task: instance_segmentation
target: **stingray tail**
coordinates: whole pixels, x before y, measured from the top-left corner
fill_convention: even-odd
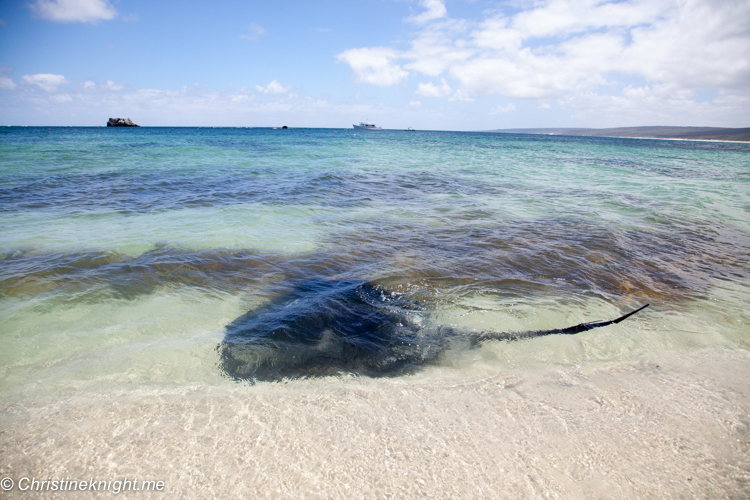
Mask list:
[[[624,315],[612,320],[606,321],[588,323],[584,323],[563,329],[546,331],[544,332],[538,332],[542,335],[547,334],[575,334],[595,328],[605,326],[612,324],[616,324],[624,320],[651,305],[648,303]]]
[[[618,323],[631,316],[651,305],[648,303],[629,313],[622,316],[617,319],[612,321],[611,323]]]
[[[559,329],[535,331],[498,333],[494,332],[484,332],[475,337],[473,340],[477,344],[487,340],[513,340],[558,334],[576,334],[596,328],[618,323],[626,319],[649,306],[649,304],[646,304],[630,312],[615,319],[606,321],[583,323],[573,326]]]

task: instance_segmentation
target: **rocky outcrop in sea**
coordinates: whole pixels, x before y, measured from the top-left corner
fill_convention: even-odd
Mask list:
[[[110,118],[107,123],[107,127],[138,127],[140,126],[132,122],[130,118]]]

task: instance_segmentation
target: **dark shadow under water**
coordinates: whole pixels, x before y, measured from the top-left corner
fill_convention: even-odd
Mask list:
[[[399,375],[411,372],[435,358],[445,350],[458,347],[474,347],[487,340],[510,340],[554,334],[573,334],[621,321],[649,305],[610,321],[588,323],[552,330],[521,332],[467,332],[451,326],[434,324],[424,306],[408,299],[406,295],[391,291],[370,282],[327,279],[311,279],[289,285],[288,293],[238,318],[227,326],[225,338],[217,348],[221,356],[220,367],[223,373],[236,379],[269,381],[350,373],[374,377]]]

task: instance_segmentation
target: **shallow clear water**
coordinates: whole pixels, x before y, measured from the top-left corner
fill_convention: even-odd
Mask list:
[[[699,348],[746,349],[750,340],[750,286],[750,144],[438,132],[179,128],[6,128],[0,129],[0,396],[7,398],[148,386],[163,387],[236,383],[221,372],[218,346],[232,321],[289,293],[291,284],[317,279],[366,281],[414,301],[433,325],[451,325],[466,332],[543,330],[614,317],[648,301],[652,307],[623,323],[573,336],[552,336],[520,342],[488,342],[480,348],[453,348],[424,365],[420,378],[448,367],[468,371],[610,362],[637,359],[655,352],[687,352]]]

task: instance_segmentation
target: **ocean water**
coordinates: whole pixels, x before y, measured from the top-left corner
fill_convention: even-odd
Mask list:
[[[418,320],[464,332],[514,332],[558,328],[615,317],[648,302],[651,307],[620,324],[572,336],[551,336],[524,342],[490,342],[432,353],[408,373],[427,377],[438,369],[503,371],[513,367],[565,366],[637,360],[656,352],[688,353],[701,348],[747,349],[750,342],[750,144],[467,133],[386,131],[370,133],[342,129],[144,128],[134,129],[5,127],[0,134],[0,395],[6,402],[33,396],[72,394],[138,387],[153,388],[246,383],[222,369],[220,346],[232,322],[252,311],[286,306],[283,301],[306,283],[367,283],[412,305]],[[314,298],[323,292],[312,290],[301,315],[331,306]],[[338,366],[325,374],[347,375],[357,371]]]
[[[748,498],[750,484],[750,144],[444,132],[358,132],[343,129],[141,128],[136,129],[0,127],[0,476],[17,481],[9,496],[67,498],[68,493],[20,491],[22,477],[44,480],[164,480],[169,498],[609,498],[615,490],[624,498]],[[575,334],[504,340],[500,334],[559,329],[585,322],[613,319],[647,303],[651,306],[622,322]],[[122,495],[147,499],[147,492],[127,492]]]

